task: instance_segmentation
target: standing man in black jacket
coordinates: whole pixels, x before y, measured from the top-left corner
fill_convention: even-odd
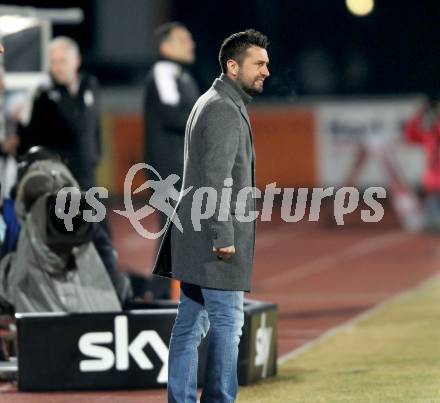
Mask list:
[[[160,175],[164,179],[171,174],[177,174],[180,180],[174,185],[179,191],[182,183],[184,154],[184,141],[186,121],[196,100],[199,96],[199,90],[195,81],[186,68],[195,61],[195,45],[190,32],[185,26],[178,22],[169,22],[158,27],[155,34],[158,58],[148,73],[146,81],[144,106],[145,150],[145,159]],[[159,298],[169,298],[170,284],[168,279],[160,278],[154,278],[151,285],[155,296]],[[159,223],[161,229],[165,227],[167,216],[159,211]],[[149,179],[158,180],[154,176]]]
[[[79,72],[81,61],[78,45],[69,37],[56,37],[49,44],[49,58],[50,80],[39,87],[32,100],[28,123],[19,131],[20,141],[20,153],[24,153],[31,147],[35,145],[44,146],[51,151],[60,155],[84,191],[95,185],[95,170],[100,158],[101,151],[98,100],[98,84],[96,78]]]
[[[195,59],[195,45],[190,33],[185,26],[177,22],[171,22],[160,26],[156,31],[156,40],[159,57],[152,67],[147,76],[145,95],[145,108],[144,112],[145,124],[145,161],[158,171],[163,179],[173,173],[182,178],[183,172],[184,139],[186,122],[193,106],[199,95],[199,90],[194,80],[187,70],[187,66],[193,63]],[[161,224],[164,224],[165,216],[161,216]],[[177,187],[181,186],[180,180]]]

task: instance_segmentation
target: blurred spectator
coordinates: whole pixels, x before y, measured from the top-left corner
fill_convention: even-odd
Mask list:
[[[185,26],[178,22],[170,22],[159,27],[155,33],[158,58],[147,75],[145,87],[144,109],[145,143],[145,156],[146,162],[155,168],[164,180],[171,173],[183,177],[184,138],[186,122],[193,106],[199,95],[199,90],[187,67],[195,61],[195,46],[191,34]],[[168,279],[156,279],[154,286],[156,296],[167,298],[169,293]],[[160,212],[160,227],[164,227],[167,217]],[[181,180],[175,185],[180,190]]]
[[[190,33],[183,25],[177,22],[161,25],[156,31],[156,38],[158,58],[147,75],[145,90],[144,116],[145,120],[145,160],[156,169],[164,179],[173,172],[181,178],[183,173],[184,140],[186,121],[193,106],[199,95],[199,90],[194,80],[187,70],[187,66],[193,63],[195,59],[194,51],[195,46]]]
[[[76,43],[68,37],[56,37],[49,43],[49,56],[50,80],[37,90],[32,101],[30,120],[19,133],[20,137],[20,153],[24,152],[34,145],[41,145],[61,156],[73,174],[83,190],[95,185],[95,170],[100,158],[101,151],[98,100],[98,84],[96,78],[79,71],[81,60],[79,49]]]
[[[405,134],[408,141],[419,144],[422,146],[426,156],[426,165],[422,180],[422,184],[425,195],[424,211],[425,217],[425,227],[429,230],[440,233],[440,93],[429,94],[428,100],[421,110],[417,112],[415,116],[408,121],[405,127]]]

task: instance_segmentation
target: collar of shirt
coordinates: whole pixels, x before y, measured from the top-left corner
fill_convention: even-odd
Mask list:
[[[215,83],[222,83],[224,88],[228,93],[236,102],[240,100],[246,105],[252,100],[252,96],[248,94],[230,78],[225,74],[222,73],[220,77],[216,79]]]
[[[161,56],[156,60],[158,61],[169,62],[167,63],[173,64],[177,67],[176,68],[180,73],[188,67],[188,65],[184,63],[168,58],[164,57],[165,56]]]
[[[79,93],[81,85],[83,80],[81,75],[78,75],[72,85],[68,86],[67,85],[58,83],[51,75],[51,81],[54,88],[62,92],[66,92],[71,96],[75,97]]]

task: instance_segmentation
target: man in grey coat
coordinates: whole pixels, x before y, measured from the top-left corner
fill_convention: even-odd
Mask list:
[[[231,35],[221,45],[219,57],[222,73],[209,90],[198,99],[188,119],[185,137],[185,154],[183,183],[180,198],[163,239],[153,272],[157,275],[175,278],[181,281],[181,294],[178,312],[170,343],[168,393],[168,402],[197,402],[197,366],[198,362],[197,347],[210,329],[202,402],[234,402],[237,392],[237,369],[238,347],[244,318],[243,309],[243,291],[250,291],[255,239],[255,156],[250,123],[246,107],[254,93],[262,93],[264,80],[269,76],[267,48],[268,42],[264,35],[253,29]]]

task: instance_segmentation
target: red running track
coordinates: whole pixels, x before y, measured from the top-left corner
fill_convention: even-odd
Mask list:
[[[279,356],[283,355],[315,339],[328,330],[348,320],[397,293],[415,286],[422,281],[440,272],[440,258],[439,239],[431,235],[406,233],[400,230],[391,213],[387,212],[383,223],[377,224],[365,224],[351,218],[346,226],[340,227],[309,222],[285,223],[276,215],[271,222],[258,223],[257,241],[254,272],[254,290],[248,297],[277,303],[279,311]],[[65,403],[69,402],[88,403],[102,402],[109,403],[123,402],[127,403],[166,402],[165,390],[71,393],[17,393],[15,384],[3,383],[0,387],[0,403]],[[156,242],[141,238],[125,218],[111,213],[110,218],[121,263],[135,272],[148,274],[151,269]],[[146,223],[154,228],[154,220],[148,219]]]

